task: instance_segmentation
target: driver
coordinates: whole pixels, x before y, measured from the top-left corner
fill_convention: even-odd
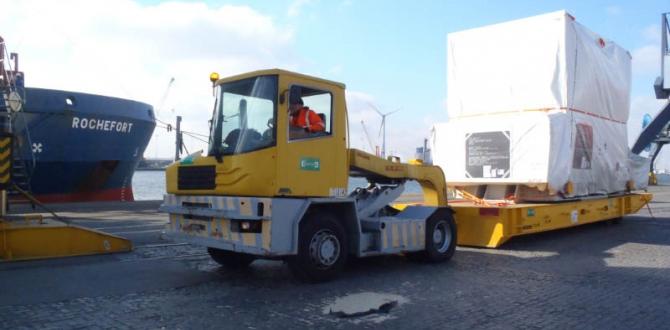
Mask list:
[[[305,106],[301,97],[292,98],[289,107],[290,124],[292,131],[295,129],[299,129],[309,133],[322,132],[325,130],[325,125],[323,121],[316,112]]]

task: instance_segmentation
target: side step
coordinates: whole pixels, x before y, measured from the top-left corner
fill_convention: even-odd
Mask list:
[[[98,231],[54,220],[45,220],[38,216],[18,218],[8,218],[0,219],[0,262],[63,257],[124,252],[132,251],[132,243],[127,239]]]

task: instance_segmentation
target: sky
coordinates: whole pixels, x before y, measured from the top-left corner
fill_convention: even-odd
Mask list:
[[[277,67],[346,83],[352,147],[370,150],[360,122],[365,123],[373,145],[381,145],[380,118],[372,107],[385,112],[401,109],[387,118],[387,152],[409,158],[428,135],[433,123],[447,121],[446,37],[448,33],[564,9],[571,13],[581,24],[626,48],[633,57],[629,144],[633,142],[640,131],[644,113],[655,115],[662,105],[653,95],[653,82],[660,71],[660,14],[670,11],[667,1],[392,1],[363,0],[153,1],[116,0],[112,1],[60,1],[0,0],[0,32],[10,51],[20,53],[20,69],[26,73],[26,86],[72,90],[132,99],[152,104],[160,120],[173,123],[177,115],[183,116],[182,129],[206,135],[213,102],[209,74],[214,71],[223,76],[259,69]],[[144,155],[150,158],[168,158],[174,155],[174,134],[158,126]],[[184,143],[189,152],[207,148],[204,143],[187,136]],[[670,168],[669,150],[662,153],[657,168]]]

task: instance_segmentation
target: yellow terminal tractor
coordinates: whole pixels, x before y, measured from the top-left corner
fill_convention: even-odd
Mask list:
[[[207,156],[191,155],[168,167],[166,171],[167,193],[160,210],[169,213],[168,235],[177,239],[208,247],[209,254],[220,264],[235,267],[246,266],[257,258],[285,259],[296,277],[308,281],[321,281],[333,278],[341,269],[349,256],[361,257],[403,253],[428,261],[446,261],[454,255],[457,232],[451,209],[446,204],[446,184],[442,170],[435,166],[402,164],[397,159],[387,160],[347,147],[347,115],[344,84],[281,70],[275,69],[248,73],[222,79],[213,74],[212,81],[216,89],[216,97]],[[416,180],[423,187],[426,206],[408,206],[401,211],[388,206],[402,194],[406,180]],[[365,177],[370,185],[348,192],[349,176]],[[297,104],[301,108],[296,112],[289,110]],[[302,121],[295,117],[305,113]],[[314,131],[311,126],[323,126]]]
[[[594,196],[554,203],[489,203],[474,196],[447,204],[447,184],[441,168],[417,163],[405,164],[394,158],[384,159],[347,146],[347,114],[343,84],[276,69],[253,72],[223,79],[210,77],[217,91],[207,156],[195,154],[169,166],[166,171],[167,191],[161,210],[169,213],[168,234],[176,239],[206,246],[212,258],[223,265],[235,267],[246,266],[257,258],[283,258],[299,278],[311,281],[327,280],[336,275],[349,256],[361,257],[400,253],[429,261],[446,261],[452,257],[456,244],[495,248],[513,237],[622,217],[638,211],[652,199],[651,194],[626,192],[608,196]],[[409,180],[416,180],[423,189],[423,205],[394,205]],[[348,185],[349,176],[367,178],[368,186],[350,191]]]

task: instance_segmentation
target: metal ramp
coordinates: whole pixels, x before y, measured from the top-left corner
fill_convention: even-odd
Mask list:
[[[670,101],[668,101],[651,122],[642,131],[631,149],[632,152],[639,155],[646,147],[653,143],[659,143],[663,145],[670,141],[670,133],[669,129],[670,117]],[[659,149],[656,154],[660,151],[660,147]]]
[[[123,252],[128,252],[132,250],[132,244],[128,239],[55,220],[47,220],[38,215],[18,218],[11,218],[7,217],[0,219],[0,262],[75,256]]]
[[[660,75],[656,80],[654,84],[654,88],[657,99],[667,100],[663,107],[652,121],[642,131],[631,149],[634,154],[639,154],[649,146],[651,146],[650,154],[651,160],[650,174],[653,174],[654,161],[657,156],[664,145],[670,143],[670,48],[668,42],[668,38],[670,34],[670,25],[668,21],[668,13],[663,13],[661,19],[661,70]]]
[[[650,173],[653,173],[655,160],[663,147],[670,142],[670,100],[665,105],[652,121],[642,131],[631,149],[634,154],[639,154],[647,148],[647,146],[651,146],[650,153],[651,162],[650,169]]]
[[[132,251],[132,245],[131,241],[122,237],[75,225],[57,215],[47,208],[28,193],[15,185],[12,189],[23,195],[32,204],[42,207],[53,215],[54,219],[44,219],[41,214],[31,214],[19,216],[6,215],[5,208],[0,210],[0,262],[64,257],[111,253],[126,252]],[[0,205],[6,205],[7,199],[7,190],[0,190]]]

